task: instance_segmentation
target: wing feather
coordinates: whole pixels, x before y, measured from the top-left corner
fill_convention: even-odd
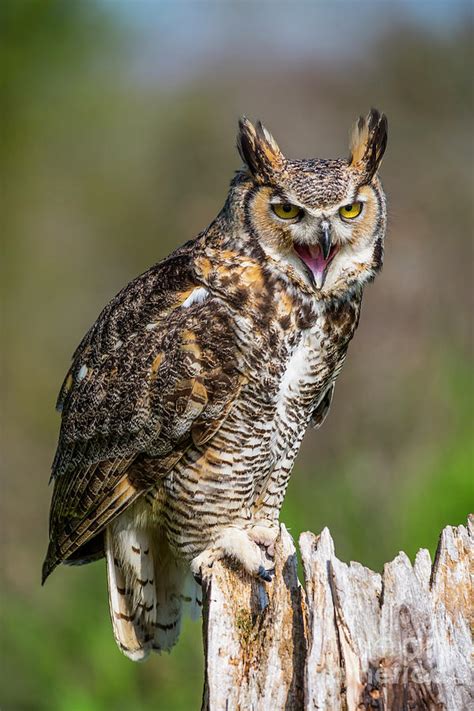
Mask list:
[[[234,340],[232,318],[221,301],[211,298],[197,301],[187,308],[180,308],[193,290],[200,287],[192,272],[189,254],[182,250],[133,282],[108,305],[76,351],[73,363],[60,391],[58,406],[62,413],[61,431],[52,474],[54,482],[50,522],[50,544],[45,565],[45,577],[60,562],[75,554],[78,548],[100,533],[116,516],[169,472],[190,445],[203,443],[215,434],[227,416],[244,380]]]

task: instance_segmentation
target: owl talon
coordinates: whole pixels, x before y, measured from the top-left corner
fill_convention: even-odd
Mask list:
[[[191,572],[197,584],[202,586],[203,579],[209,576],[214,562],[222,557],[222,553],[214,548],[206,549],[199,555],[191,561]]]
[[[275,571],[274,569],[267,569],[262,565],[261,565],[258,570],[257,575],[258,577],[266,582],[272,582],[272,581]]]

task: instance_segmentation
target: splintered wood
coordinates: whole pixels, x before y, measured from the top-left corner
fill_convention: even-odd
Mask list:
[[[292,539],[282,524],[275,550],[275,578],[270,584],[250,579],[226,563],[216,563],[209,578],[204,581],[203,625],[205,653],[205,681],[202,708],[206,711],[298,711],[303,710],[334,711],[379,710],[468,711],[474,708],[474,690],[472,670],[473,588],[473,519],[467,526],[448,527],[442,532],[433,566],[427,550],[420,550],[413,565],[402,552],[378,574],[357,563],[346,564],[336,559],[333,541],[327,528],[318,536],[305,532],[299,539],[306,588],[298,582],[296,552]]]

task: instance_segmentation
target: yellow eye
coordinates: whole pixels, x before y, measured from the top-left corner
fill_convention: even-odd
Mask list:
[[[276,203],[272,205],[272,209],[275,214],[281,219],[294,219],[298,217],[302,214],[302,210],[298,206],[288,203]]]
[[[339,213],[341,217],[347,219],[351,219],[355,218],[359,216],[362,210],[362,202],[355,202],[344,206],[339,209]]]

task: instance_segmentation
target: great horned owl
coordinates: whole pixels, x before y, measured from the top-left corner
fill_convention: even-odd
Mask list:
[[[199,605],[199,595],[185,589],[191,571],[198,581],[218,557],[229,556],[251,575],[270,580],[263,552],[272,545],[278,532],[278,517],[293,464],[307,425],[321,426],[329,408],[336,379],[357,326],[363,289],[381,268],[386,221],[385,198],[377,173],[386,146],[388,122],[374,109],[353,128],[349,160],[286,160],[272,136],[259,122],[255,127],[245,118],[240,121],[237,148],[246,166],[235,173],[224,208],[206,230],[131,282],[106,306],[75,352],[56,405],[63,417],[52,475],[54,482],[50,522],[50,542],[43,570],[43,581],[59,563],[81,564],[106,556],[111,615],[117,644],[130,659],[142,659],[148,652],[170,649],[178,637],[183,603],[190,599]]]

